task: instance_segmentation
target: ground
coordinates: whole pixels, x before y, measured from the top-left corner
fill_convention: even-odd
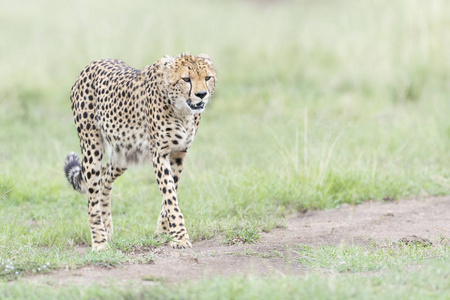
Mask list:
[[[444,237],[449,237],[450,219],[450,196],[393,201],[369,201],[357,206],[343,205],[336,210],[320,211],[310,211],[288,218],[286,228],[277,228],[267,233],[263,233],[259,242],[252,244],[237,243],[232,245],[224,243],[224,239],[220,237],[195,243],[192,249],[179,251],[164,247],[149,249],[137,249],[132,255],[152,258],[149,264],[128,264],[110,268],[95,266],[87,266],[74,270],[60,270],[53,273],[28,277],[27,280],[37,283],[48,283],[61,285],[74,284],[88,285],[94,282],[106,285],[111,281],[125,283],[133,282],[147,284],[152,284],[156,281],[161,281],[174,283],[220,275],[224,277],[241,274],[269,275],[267,274],[304,275],[309,269],[295,262],[294,257],[298,257],[298,245],[317,247],[324,245],[366,245],[370,243],[382,244],[386,242],[416,242],[426,245],[430,243],[439,244]],[[87,247],[78,247],[79,253],[85,253]]]

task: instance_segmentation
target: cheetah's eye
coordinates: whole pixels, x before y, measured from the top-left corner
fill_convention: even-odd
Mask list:
[[[186,77],[187,78],[182,78],[182,80],[188,83],[191,81],[190,78]]]
[[[207,76],[206,78],[205,76],[205,81],[209,81],[211,78],[211,76]]]

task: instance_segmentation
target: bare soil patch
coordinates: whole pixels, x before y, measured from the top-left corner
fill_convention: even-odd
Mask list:
[[[267,233],[262,233],[260,243],[225,245],[221,237],[195,243],[192,249],[184,250],[174,250],[168,247],[159,247],[155,249],[140,249],[134,255],[152,258],[153,262],[149,264],[128,264],[110,268],[88,266],[73,270],[60,270],[53,273],[29,277],[29,281],[54,284],[84,284],[101,283],[106,285],[112,281],[116,283],[154,284],[156,282],[180,282],[215,276],[229,276],[239,274],[269,275],[274,274],[304,274],[307,270],[295,262],[297,246],[301,244],[314,247],[324,245],[357,244],[364,245],[370,242],[381,243],[388,241],[400,241],[408,243],[438,244],[441,239],[450,237],[450,197],[440,197],[387,202],[371,201],[355,206],[345,205],[335,210],[325,211],[311,211],[288,218],[287,228],[279,228]]]

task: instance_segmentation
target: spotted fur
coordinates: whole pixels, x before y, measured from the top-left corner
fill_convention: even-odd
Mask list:
[[[182,54],[177,57],[164,57],[153,64],[141,70],[131,68],[122,61],[109,59],[91,62],[81,73],[71,90],[71,96],[73,115],[80,141],[82,162],[74,152],[68,155],[65,162],[65,175],[76,191],[88,193],[88,206],[87,210],[93,250],[100,250],[105,247],[113,232],[110,195],[114,180],[124,173],[129,165],[152,162],[163,201],[156,232],[169,234],[174,241],[170,244],[175,248],[191,247],[183,216],[178,203],[177,190],[183,167],[184,160],[198,129],[201,115],[214,92],[216,81],[216,73],[210,58],[203,54],[196,56]],[[102,166],[103,156],[107,152],[108,162]]]

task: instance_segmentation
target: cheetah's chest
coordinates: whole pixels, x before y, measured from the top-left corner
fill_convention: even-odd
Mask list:
[[[184,151],[188,149],[193,141],[196,132],[195,131],[194,121],[192,115],[181,118],[176,118],[168,122],[168,126],[164,129],[164,133],[162,136],[163,140],[161,149],[163,152]]]

